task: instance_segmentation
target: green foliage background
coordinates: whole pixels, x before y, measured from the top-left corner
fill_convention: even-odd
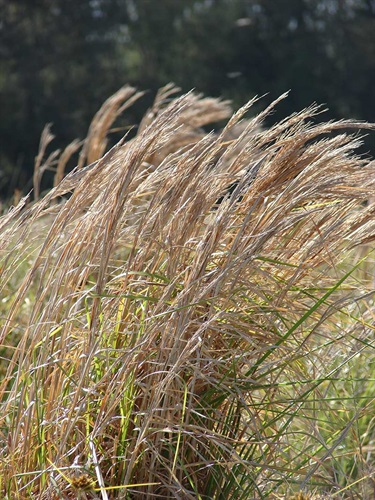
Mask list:
[[[53,131],[56,135],[55,147],[64,146],[73,139],[85,137],[91,118],[102,102],[126,82],[151,91],[141,102],[127,113],[125,128],[137,123],[152,99],[156,89],[173,80],[184,92],[194,88],[209,95],[231,98],[237,106],[255,95],[269,94],[270,100],[291,88],[290,98],[281,103],[278,113],[270,122],[305,107],[313,102],[326,103],[330,111],[328,117],[343,117],[375,121],[375,36],[375,0],[158,0],[0,0],[0,191],[3,197],[10,196],[16,187],[28,191],[41,131],[47,122],[53,122]],[[374,153],[373,139],[365,147]]]

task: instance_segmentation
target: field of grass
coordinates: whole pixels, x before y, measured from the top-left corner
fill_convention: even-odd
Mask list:
[[[95,117],[84,143],[73,142],[63,153],[46,153],[52,137],[48,127],[44,131],[34,173],[34,202],[24,199],[0,219],[0,497],[6,499],[159,499],[237,500],[298,498],[373,499],[375,494],[375,400],[374,309],[375,163],[354,153],[361,141],[357,130],[375,128],[352,120],[315,124],[314,117],[322,110],[314,105],[265,130],[261,124],[280,100],[250,119],[252,101],[233,114],[229,103],[190,93],[179,98],[171,84],[160,91],[132,139],[126,137],[107,152],[106,139],[116,118],[142,94],[127,86],[108,100]],[[41,196],[40,180],[47,167],[55,169],[55,187]],[[79,151],[78,168],[64,175],[67,160]],[[224,120],[226,127],[207,134],[205,130]]]

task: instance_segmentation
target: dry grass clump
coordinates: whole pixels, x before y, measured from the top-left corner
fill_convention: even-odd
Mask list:
[[[0,487],[4,498],[135,498],[228,499],[270,498],[273,492],[312,487],[344,495],[359,483],[365,492],[371,491],[374,466],[371,441],[373,398],[351,391],[342,382],[360,352],[370,360],[373,329],[371,267],[362,267],[360,283],[353,247],[375,241],[374,203],[365,204],[375,193],[375,164],[352,153],[361,140],[344,132],[349,128],[372,128],[367,124],[345,121],[314,125],[310,120],[321,110],[314,105],[263,131],[261,124],[277,101],[261,114],[240,124],[252,102],[233,115],[221,132],[205,134],[200,127],[228,115],[228,103],[189,94],[171,100],[172,86],[162,90],[134,139],[121,141],[102,157],[104,139],[111,121],[105,113],[98,114],[80,157],[95,162],[69,174],[41,200],[24,211],[21,205],[0,220],[1,289],[7,299],[2,308],[1,339],[4,377],[0,386],[1,410]],[[106,102],[107,110],[121,109],[124,94]],[[347,404],[344,410],[332,394],[340,394]],[[125,96],[132,101],[140,95],[133,89]]]

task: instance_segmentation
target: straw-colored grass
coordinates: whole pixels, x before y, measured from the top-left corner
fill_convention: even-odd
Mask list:
[[[308,498],[310,493],[330,494],[332,498],[374,498],[374,347],[373,279],[371,246],[375,236],[374,202],[375,164],[353,153],[361,139],[346,134],[348,129],[371,128],[369,124],[347,121],[313,124],[311,120],[321,110],[314,105],[264,131],[261,123],[277,102],[254,118],[242,121],[253,101],[230,117],[223,131],[206,134],[201,127],[231,115],[229,103],[190,94],[172,99],[175,89],[168,85],[160,94],[132,140],[123,140],[103,156],[105,137],[120,110],[140,96],[134,89],[121,90],[98,114],[82,150],[80,168],[68,174],[44,198],[28,207],[18,206],[0,219],[1,354],[0,417],[0,488],[2,499],[32,498],[219,499],[284,498],[301,490],[298,498]],[[41,175],[43,150],[36,175]]]

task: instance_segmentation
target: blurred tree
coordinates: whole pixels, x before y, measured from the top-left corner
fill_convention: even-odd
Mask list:
[[[330,9],[325,5],[325,15],[326,23],[325,36],[329,63],[334,71],[334,79],[331,83],[330,88],[331,92],[330,97],[334,101],[341,116],[351,116],[375,122],[375,88],[374,84],[375,72],[375,0],[356,0],[350,1],[338,0],[331,5]]]
[[[116,52],[117,38],[114,34],[120,21],[114,0],[94,0],[78,2],[74,0],[0,0],[0,106],[2,113],[0,124],[1,149],[0,164],[4,189],[12,191],[17,183],[23,185],[30,177],[33,166],[33,159],[37,152],[40,134],[46,122],[54,122],[53,129],[62,144],[66,144],[77,136],[84,137],[89,120],[105,96],[117,89],[120,78],[116,58],[109,55]]]

